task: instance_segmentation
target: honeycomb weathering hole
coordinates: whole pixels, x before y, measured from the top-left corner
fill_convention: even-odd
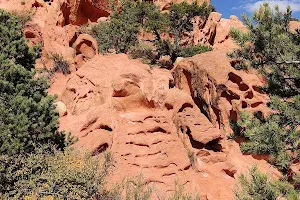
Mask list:
[[[239,89],[242,91],[247,91],[249,88],[249,86],[244,83],[243,82],[241,77],[231,72],[228,74],[228,76],[229,78],[227,79],[238,85]]]
[[[221,97],[227,98],[226,99],[227,101],[231,103],[232,100],[239,100],[240,98],[238,95],[230,91],[223,91],[221,95]]]
[[[129,96],[128,92],[126,90],[120,89],[122,90],[114,90],[113,93],[113,97],[124,97]]]
[[[26,32],[25,33],[25,38],[35,38],[35,34],[32,32],[28,32],[30,31]]]
[[[258,107],[260,105],[264,103],[262,102],[258,102],[251,104],[251,107],[254,108]]]
[[[246,102],[244,101],[242,101],[242,108],[247,108],[248,106]]]
[[[239,84],[239,88],[241,91],[245,91],[249,90],[249,86],[243,83],[241,83]]]
[[[234,178],[234,174],[235,175],[237,171],[235,170],[223,169],[224,172],[229,176],[233,178]]]
[[[151,133],[159,132],[163,133],[167,133],[168,132],[164,129],[160,127],[156,127],[147,131]]]
[[[236,111],[232,110],[230,110],[230,119],[234,120],[232,121],[237,121],[238,116]]]
[[[246,94],[245,98],[250,99],[252,99],[254,96],[252,91],[248,91]]]
[[[184,103],[181,107],[178,112],[182,112],[185,108],[193,108],[193,105],[189,103]]]
[[[259,93],[263,93],[259,86],[252,86],[253,90]]]
[[[109,144],[105,143],[103,144],[102,144],[93,150],[92,155],[94,156],[98,155],[103,152],[107,150],[108,146],[108,145]]]
[[[231,72],[227,75],[229,76],[228,80],[232,81],[234,83],[238,84],[242,82],[242,78],[239,76]]]
[[[219,144],[219,142],[221,138],[216,138],[218,139],[215,139],[207,143],[204,148],[208,150],[211,150],[215,152],[221,152],[222,150],[222,146],[223,145]]]
[[[173,105],[169,104],[170,103],[165,103],[165,107],[169,110],[172,110],[173,109]]]
[[[111,132],[112,132],[112,128],[107,125],[101,124],[99,127],[99,129],[103,129],[108,131]]]

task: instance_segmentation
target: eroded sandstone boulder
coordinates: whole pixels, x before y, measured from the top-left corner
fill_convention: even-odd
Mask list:
[[[217,51],[212,53],[181,60],[174,69],[181,73],[181,78],[174,80],[171,72],[165,69],[153,69],[137,60],[131,60],[125,55],[96,55],[68,77],[58,76],[50,89],[50,93],[58,93],[58,100],[64,102],[68,108],[68,114],[60,118],[60,126],[62,130],[71,131],[73,135],[79,137],[79,141],[74,146],[78,148],[89,148],[95,156],[106,151],[112,152],[115,162],[110,178],[111,182],[119,182],[126,177],[134,177],[142,173],[144,180],[144,184],[155,187],[155,194],[163,196],[174,190],[175,181],[178,180],[186,186],[186,191],[197,191],[203,198],[216,199],[232,199],[233,195],[232,191],[238,174],[246,170],[249,165],[257,161],[251,156],[242,154],[237,143],[226,139],[226,134],[214,119],[202,111],[193,93],[197,92],[191,86],[196,79],[200,77],[199,84],[201,91],[197,90],[209,107],[214,101],[219,107],[221,115],[229,117],[230,110],[241,109],[242,100],[251,105],[262,97],[252,88],[260,82],[254,74],[243,74],[230,69],[230,64],[225,55],[219,55]],[[274,175],[278,172],[262,160],[258,164],[261,168],[270,169]],[[224,91],[229,93],[229,97],[218,93],[218,86],[224,84]],[[230,97],[236,94],[240,98],[234,107]],[[213,93],[226,102],[214,100]],[[254,92],[253,97],[246,99],[248,92]],[[196,76],[189,76],[188,73],[193,74],[200,73]],[[210,114],[214,114],[214,107]],[[233,78],[229,73],[234,73]],[[174,87],[175,81],[178,87]],[[254,109],[250,105],[249,109]]]
[[[59,101],[53,104],[56,106],[57,113],[58,112],[60,117],[65,116],[67,113],[67,108],[65,104],[63,102]]]
[[[108,17],[110,12],[109,4],[109,0],[67,0],[68,2],[68,6],[66,11],[65,12],[69,13],[68,17],[68,21],[70,24],[77,25],[84,24],[88,22],[89,21],[93,22],[97,22],[98,19],[102,17]]]
[[[194,45],[203,44],[213,45],[216,32],[216,28],[221,18],[221,14],[217,12],[211,12],[206,22],[204,27],[197,25],[197,23],[196,23],[193,31],[194,33]]]
[[[177,87],[190,94],[193,98],[195,103],[204,115],[214,124],[215,123],[220,128],[224,128],[228,134],[230,131],[229,119],[237,120],[237,114],[242,110],[253,112],[270,113],[266,105],[269,99],[267,95],[262,93],[259,89],[260,86],[263,86],[263,82],[254,74],[235,70],[231,65],[230,60],[226,57],[226,52],[219,50],[197,55],[191,58],[185,59],[178,63],[173,70],[175,75]]]
[[[176,179],[187,188],[184,190],[199,193],[203,199],[232,199],[234,185],[239,174],[247,170],[250,165],[257,162],[262,171],[268,170],[270,174],[279,176],[278,172],[263,160],[256,160],[250,155],[243,155],[236,142],[227,140],[226,136],[230,134],[229,119],[236,119],[240,110],[265,112],[265,103],[268,97],[260,92],[258,87],[264,83],[254,74],[234,70],[226,55],[228,48],[223,45],[232,42],[228,36],[230,26],[241,27],[241,23],[234,17],[229,20],[220,19],[220,13],[212,13],[207,22],[197,21],[193,38],[194,44],[208,44],[214,47],[214,51],[199,55],[186,59],[178,59],[172,72],[165,69],[153,69],[137,60],[131,60],[125,55],[97,55],[97,45],[90,39],[85,39],[80,35],[75,26],[89,21],[106,20],[109,12],[105,1],[57,0],[47,3],[40,0],[28,0],[22,8],[18,0],[1,0],[0,7],[12,10],[13,6],[20,11],[26,8],[34,11],[32,21],[26,28],[25,35],[32,45],[38,43],[42,44],[42,58],[38,60],[37,66],[52,67],[48,56],[51,52],[61,54],[72,66],[76,65],[70,75],[56,74],[49,92],[58,95],[57,107],[60,113],[60,129],[69,131],[80,139],[73,147],[80,148],[88,148],[95,156],[107,151],[111,151],[115,161],[109,180],[120,183],[123,178],[134,177],[142,173],[145,185],[154,186],[156,196],[163,196],[173,191]],[[167,9],[171,1],[156,1],[163,9]]]
[[[93,57],[97,54],[98,54],[98,45],[97,40],[92,37],[91,35],[85,34],[80,34],[72,46],[76,51],[77,54],[82,54],[84,57],[85,58],[89,59]]]
[[[296,30],[299,29],[300,29],[300,22],[298,21],[290,21],[290,30],[294,33],[296,33]]]

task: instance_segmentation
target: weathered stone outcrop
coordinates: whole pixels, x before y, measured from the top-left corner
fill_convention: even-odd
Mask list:
[[[171,72],[165,69],[153,69],[137,60],[131,60],[125,55],[96,55],[68,77],[58,76],[50,89],[50,93],[59,95],[58,100],[67,105],[67,115],[60,118],[60,126],[62,130],[71,131],[73,135],[79,137],[79,141],[74,146],[78,148],[89,148],[95,156],[106,151],[112,152],[115,161],[110,180],[118,182],[125,177],[134,177],[142,172],[146,185],[154,185],[156,194],[163,196],[174,190],[174,184],[177,179],[186,186],[187,191],[197,190],[204,199],[232,199],[233,195],[232,191],[238,174],[245,170],[256,161],[252,156],[242,154],[237,143],[226,139],[227,132],[218,124],[217,109],[224,120],[222,122],[226,124],[232,111],[241,110],[245,102],[249,110],[264,108],[261,103],[263,95],[256,91],[255,87],[261,83],[254,74],[244,74],[233,70],[224,52],[211,52],[180,61],[174,70],[176,74],[176,82],[172,77]],[[259,161],[259,166],[268,169],[277,174],[276,170],[269,167],[265,161]],[[206,105],[206,112],[202,112]],[[198,103],[202,101],[202,106]]]
[[[195,19],[193,32],[191,34],[190,39],[192,39],[192,43],[196,45],[200,44],[211,45],[209,46],[214,46],[214,48],[218,48],[226,46],[228,50],[235,46],[234,45],[230,39],[229,33],[231,28],[236,28],[243,31],[247,31],[246,27],[243,24],[236,16],[230,16],[230,19],[227,19],[221,18],[221,14],[217,12],[212,12],[206,21],[202,21],[198,18]]]
[[[22,12],[32,11],[32,21],[25,26],[24,34],[30,45],[40,44],[42,49],[42,57],[37,60],[36,68],[52,67],[53,61],[48,57],[53,53],[61,54],[70,64],[71,74],[65,76],[59,73],[55,75],[49,93],[59,95],[56,103],[60,116],[60,128],[70,132],[80,140],[73,147],[90,149],[94,156],[108,151],[112,152],[115,162],[109,180],[115,182],[142,174],[147,185],[154,185],[154,199],[158,196],[163,197],[173,191],[176,180],[185,185],[187,192],[195,190],[204,199],[211,199],[225,200],[234,198],[232,190],[239,174],[256,162],[262,171],[268,170],[271,175],[281,175],[264,160],[256,160],[250,155],[244,155],[240,152],[239,144],[226,138],[231,132],[228,119],[236,119],[238,111],[245,110],[251,112],[258,111],[264,113],[268,112],[265,104],[268,99],[266,95],[260,93],[259,88],[263,83],[256,74],[234,70],[225,53],[235,46],[229,36],[230,26],[245,30],[241,22],[234,15],[229,19],[222,19],[220,14],[215,12],[210,15],[208,21],[196,19],[193,33],[188,36],[189,42],[195,44],[205,44],[213,46],[214,51],[188,58],[178,58],[174,70],[151,68],[137,60],[131,60],[124,54],[103,56],[98,54],[97,43],[91,36],[81,33],[77,25],[89,22],[104,21],[109,14],[108,1],[90,0],[54,0],[48,3],[41,0],[25,0],[25,5],[21,5],[19,0],[0,0],[0,8]],[[164,11],[173,1],[159,1],[155,1]],[[296,165],[293,170],[299,170]]]
[[[72,46],[76,51],[77,54],[82,54],[84,57],[85,58],[89,59],[93,57],[98,54],[98,43],[96,39],[95,39],[91,36],[87,34],[80,34]]]
[[[69,11],[65,11],[69,13],[68,19],[70,24],[77,25],[83,24],[89,22],[87,21],[96,22],[101,17],[108,17],[110,12],[109,4],[109,0],[67,0],[68,2],[68,7]]]
[[[193,98],[195,103],[201,111],[213,124],[217,124],[219,128],[224,128],[227,132],[230,132],[229,119],[236,119],[238,111],[245,110],[251,112],[256,112],[269,113],[265,103],[269,100],[267,95],[261,93],[258,88],[263,85],[260,79],[254,74],[235,70],[231,65],[230,61],[226,55],[226,51],[213,51],[198,55],[191,58],[185,59],[176,64],[175,68],[173,69],[176,80],[176,86],[189,93]]]
[[[290,21],[290,29],[294,34],[298,28],[299,30],[300,28],[300,22],[298,21]]]

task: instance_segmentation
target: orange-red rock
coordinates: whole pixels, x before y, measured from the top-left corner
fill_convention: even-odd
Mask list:
[[[74,146],[78,148],[89,148],[95,156],[105,151],[111,151],[115,161],[110,180],[117,183],[126,177],[133,177],[142,173],[146,184],[155,186],[155,194],[165,195],[174,189],[174,184],[177,179],[186,186],[186,191],[196,190],[203,198],[214,199],[233,199],[233,189],[237,176],[255,162],[263,169],[267,169],[273,174],[279,176],[278,172],[263,160],[258,161],[251,156],[242,155],[237,143],[226,139],[229,129],[224,129],[214,122],[215,118],[210,118],[203,114],[191,92],[190,81],[196,81],[186,76],[186,80],[180,79],[178,88],[173,87],[174,81],[170,71],[163,69],[153,69],[137,60],[131,60],[124,54],[117,55],[96,55],[68,77],[59,75],[50,89],[50,93],[55,93],[59,95],[58,99],[67,105],[68,114],[60,119],[60,126],[62,130],[71,131],[73,135],[79,137],[79,141]],[[204,85],[203,96],[209,104],[213,102],[212,95],[213,90],[209,90],[209,85],[213,83],[212,89],[221,84],[225,85],[224,92],[230,93],[221,95],[220,99],[217,103],[226,124],[230,115],[230,110],[241,110],[243,100],[248,104],[250,110],[263,108],[261,104],[254,108],[250,106],[258,101],[264,101],[264,97],[252,88],[261,84],[255,75],[236,71],[232,69],[224,52],[211,52],[180,61],[174,70],[182,71],[183,75],[187,75],[184,71],[191,73],[201,70],[205,74],[202,80]],[[230,95],[239,97],[239,100],[230,99]],[[253,97],[249,98],[248,92],[253,92]]]
[[[109,16],[110,10],[109,5],[109,1],[107,0],[67,0],[69,5],[67,8],[66,12],[69,13],[68,17],[68,21],[69,23],[78,25],[86,23],[89,21],[93,22],[97,22],[97,20],[101,17],[105,17]]]
[[[39,0],[25,0],[25,5],[21,5],[19,0],[0,0],[0,7],[11,11],[24,12],[33,12],[32,21],[26,25],[24,33],[31,46],[40,42],[42,49],[42,56],[37,62],[37,67],[51,67],[53,63],[49,57],[52,53],[61,54],[69,63],[72,71],[71,75],[56,74],[49,92],[58,95],[57,103],[60,114],[60,129],[69,131],[80,139],[73,147],[90,149],[95,156],[109,150],[116,161],[109,179],[113,182],[119,182],[124,178],[134,177],[142,173],[147,185],[154,185],[154,199],[172,192],[176,180],[187,187],[185,191],[198,192],[203,199],[212,199],[225,200],[233,198],[233,189],[239,174],[247,170],[253,163],[257,163],[260,169],[272,175],[280,176],[279,172],[272,167],[264,160],[257,160],[253,156],[241,154],[238,143],[226,139],[231,132],[228,119],[237,117],[238,111],[245,110],[251,112],[255,111],[268,112],[265,104],[269,97],[260,93],[258,87],[263,84],[255,74],[234,70],[225,53],[235,46],[229,36],[230,27],[246,30],[241,22],[233,16],[229,19],[221,19],[221,13],[211,13],[208,22],[196,21],[193,33],[189,39],[195,44],[207,44],[213,46],[214,51],[184,59],[179,57],[173,70],[151,68],[137,60],[131,60],[125,55],[98,55],[96,41],[89,36],[81,34],[76,25],[89,22],[106,21],[109,13],[107,1],[92,0],[55,0],[49,3]],[[155,1],[163,9],[167,9],[171,1]],[[293,171],[299,170],[298,166],[293,166]]]
[[[298,21],[290,21],[290,29],[294,34],[298,28],[299,30],[300,28],[300,22]]]

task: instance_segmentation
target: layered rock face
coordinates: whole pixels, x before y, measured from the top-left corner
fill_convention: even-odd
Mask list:
[[[186,190],[191,192],[195,190],[205,199],[233,199],[232,191],[238,174],[246,170],[249,166],[257,161],[251,156],[242,154],[237,143],[227,140],[226,136],[231,133],[228,120],[232,113],[243,108],[251,110],[263,110],[266,97],[255,90],[261,83],[256,75],[239,72],[234,70],[226,56],[224,50],[202,54],[179,62],[174,69],[176,81],[169,70],[161,69],[153,69],[137,60],[131,60],[125,55],[99,55],[94,57],[75,72],[67,77],[57,76],[56,80],[49,91],[59,96],[58,100],[64,103],[67,107],[67,115],[60,118],[60,128],[71,132],[80,139],[75,145],[78,148],[88,148],[96,155],[108,151],[112,152],[115,162],[110,181],[120,182],[124,178],[134,177],[140,174],[144,177],[145,184],[155,188],[153,199],[166,195],[173,190],[176,180],[186,186]],[[271,167],[264,161],[258,161],[261,168],[268,169],[270,173],[278,174],[276,170]]]
[[[176,82],[177,87],[189,93],[200,110],[210,121],[220,129],[224,129],[227,133],[231,131],[229,123],[229,119],[237,120],[237,113],[243,110],[249,112],[260,112],[263,114],[268,114],[270,110],[265,106],[269,99],[269,98],[266,94],[262,94],[259,87],[264,85],[257,75],[240,71],[234,70],[224,51],[222,50],[215,50],[215,51],[195,56],[191,58],[185,59],[177,64],[173,70],[175,74]]]
[[[70,13],[69,16],[69,23],[74,24],[83,24],[88,22],[89,19],[92,22],[97,22],[97,20],[101,17],[108,17],[110,12],[109,4],[109,0],[68,0],[68,7],[66,11],[64,11]]]
[[[51,68],[53,61],[48,57],[53,53],[61,54],[70,64],[71,75],[56,74],[49,92],[59,96],[56,103],[60,116],[60,129],[69,131],[80,140],[73,147],[90,149],[95,156],[110,150],[115,161],[109,180],[116,182],[142,174],[146,185],[154,187],[153,199],[161,199],[174,190],[174,185],[177,180],[185,186],[185,191],[199,193],[203,199],[233,199],[233,188],[238,175],[254,163],[258,163],[260,169],[278,177],[278,172],[265,161],[256,159],[252,156],[242,154],[239,149],[239,144],[226,138],[232,131],[229,125],[230,119],[236,119],[238,111],[245,110],[250,112],[258,111],[264,114],[268,113],[265,103],[269,98],[258,90],[263,83],[257,75],[232,69],[233,63],[226,57],[226,53],[236,45],[229,38],[229,28],[234,27],[247,31],[235,15],[227,19],[221,19],[220,13],[211,13],[208,20],[204,22],[196,19],[194,29],[190,39],[192,44],[207,44],[213,46],[214,51],[178,61],[171,71],[164,69],[153,69],[137,60],[130,60],[125,54],[113,55],[98,55],[96,40],[88,35],[80,33],[78,25],[89,21],[94,22],[109,15],[109,10],[105,1],[77,0],[55,0],[47,4],[41,0],[29,0],[22,6],[18,0],[0,0],[0,8],[21,11],[28,9],[33,11],[32,21],[26,24],[24,33],[30,45],[42,44],[42,56],[37,62],[36,68]],[[171,2],[156,1],[164,10]]]

